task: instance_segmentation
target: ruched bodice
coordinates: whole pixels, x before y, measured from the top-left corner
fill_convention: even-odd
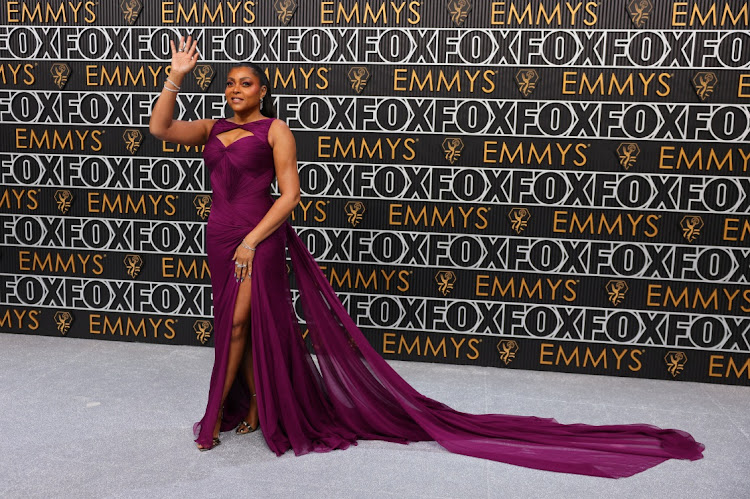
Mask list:
[[[225,224],[257,224],[273,203],[270,193],[270,186],[275,176],[272,147],[268,144],[268,133],[274,118],[267,118],[240,125],[221,118],[214,124],[205,147],[203,155],[208,169],[213,190],[213,201],[210,216],[214,222]],[[252,134],[242,137],[227,145],[222,142],[221,133],[240,128]]]

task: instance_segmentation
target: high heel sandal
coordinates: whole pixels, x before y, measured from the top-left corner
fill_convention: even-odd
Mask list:
[[[220,445],[221,441],[219,437],[217,436],[218,437],[213,437],[212,442],[212,446],[210,447],[198,447],[198,450],[202,452],[210,450]],[[223,419],[223,406],[218,416],[219,428],[219,432],[221,432],[221,422]]]
[[[198,447],[199,451],[201,451],[201,452],[210,450],[220,445],[221,443],[220,439],[218,437],[214,437],[212,441],[212,447]]]
[[[241,435],[248,434],[254,432],[259,428],[259,423],[254,427],[250,425],[251,424],[244,419],[238,426],[235,431],[236,433]],[[252,398],[256,396],[256,394],[252,394]]]

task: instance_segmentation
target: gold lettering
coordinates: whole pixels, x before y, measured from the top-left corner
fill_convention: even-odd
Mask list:
[[[715,369],[720,369],[724,366],[721,362],[725,356],[721,355],[711,355],[709,358],[709,377],[723,377],[721,373],[716,371]]]
[[[737,97],[740,98],[750,98],[750,74],[741,74],[739,80],[738,90]]]
[[[739,218],[726,218],[724,221],[723,240],[728,241],[745,241],[746,239],[750,240],[750,219],[745,219],[741,221]],[[740,222],[742,222],[742,226],[740,230]]]
[[[603,364],[603,368],[607,370],[607,350],[603,349],[598,357],[595,360],[590,348],[587,347],[585,351],[583,365],[585,368],[589,362],[593,368],[597,368],[600,362]]]
[[[396,335],[393,333],[383,333],[383,347],[382,349],[383,353],[391,354],[395,354],[397,352],[393,348],[396,344],[394,339]],[[323,2],[326,3],[333,3],[331,2]]]

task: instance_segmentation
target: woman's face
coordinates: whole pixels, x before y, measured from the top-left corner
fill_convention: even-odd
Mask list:
[[[244,67],[238,67],[230,70],[226,80],[225,95],[230,107],[236,112],[247,112],[259,107],[260,101],[266,93],[266,88],[260,84],[260,80],[250,68]]]

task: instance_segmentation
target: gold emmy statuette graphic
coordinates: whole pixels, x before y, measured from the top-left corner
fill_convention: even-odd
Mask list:
[[[363,215],[365,211],[365,207],[363,203],[359,201],[351,201],[346,204],[344,209],[347,216],[347,220],[354,228],[362,221]]]
[[[641,151],[639,147],[636,143],[622,143],[617,147],[616,152],[619,160],[619,164],[626,170],[629,170],[630,167],[634,165]]]
[[[628,2],[626,7],[632,22],[636,28],[643,28],[648,20],[653,8],[652,0],[633,0]]]
[[[273,5],[276,12],[278,20],[283,24],[287,25],[293,16],[297,8],[297,4],[296,0],[275,0]]]
[[[57,311],[54,316],[54,320],[57,326],[57,330],[63,335],[65,335],[68,333],[73,321],[73,315],[69,312]]]
[[[451,20],[456,26],[461,26],[465,21],[472,7],[471,0],[448,0],[447,5]]]
[[[213,329],[211,321],[207,320],[196,320],[194,324],[194,330],[196,334],[197,339],[204,345],[210,339]]]
[[[353,90],[360,94],[364,89],[370,77],[370,74],[367,68],[359,66],[360,67],[353,67],[349,70],[348,75]]]
[[[518,235],[527,228],[529,221],[531,217],[529,209],[524,208],[512,208],[508,214],[508,216],[511,222],[511,227]]]
[[[57,208],[62,214],[66,214],[69,210],[72,204],[73,198],[72,193],[68,190],[57,190],[54,195],[54,198],[57,204]]]
[[[607,283],[606,288],[608,295],[608,299],[613,305],[617,306],[624,300],[625,296],[629,289],[626,282],[622,280],[611,280]]]
[[[683,231],[683,235],[686,240],[691,243],[695,241],[701,234],[701,230],[704,226],[704,222],[700,216],[690,215],[691,216],[686,216],[681,220],[680,225]]]
[[[193,203],[197,210],[198,215],[203,221],[209,216],[212,204],[212,197],[207,194],[202,195],[197,195],[194,199]]]
[[[120,4],[121,9],[126,22],[131,25],[135,23],[142,9],[142,4],[140,0],[122,0]]]
[[[445,296],[450,293],[453,289],[456,281],[456,274],[452,271],[440,271],[435,275],[435,279],[438,285],[438,290]]]
[[[501,360],[507,365],[514,360],[515,356],[519,349],[518,343],[514,340],[501,340],[497,345],[497,349],[499,353]]]
[[[442,148],[445,154],[445,158],[453,165],[459,158],[464,147],[464,144],[461,138],[445,138],[442,144]]]
[[[142,142],[143,137],[140,131],[136,129],[126,129],[123,134],[123,139],[125,143],[126,148],[131,154],[135,154],[139,148]]]
[[[680,351],[669,351],[665,356],[665,361],[667,365],[667,369],[670,374],[675,377],[682,372],[684,368],[687,361],[687,357],[685,353]]]
[[[539,75],[535,69],[519,69],[514,77],[519,90],[524,97],[528,97],[535,89],[540,79]]]
[[[139,255],[129,254],[124,257],[124,263],[126,267],[127,273],[131,278],[136,278],[141,271],[143,264],[142,258]]]
[[[60,89],[64,88],[69,78],[71,73],[71,69],[69,65],[65,63],[54,63],[51,68],[50,71],[52,75],[54,83]]]
[[[692,82],[695,88],[696,93],[701,100],[704,101],[712,95],[718,82],[718,78],[714,72],[699,72],[693,77]]]
[[[205,91],[210,85],[215,74],[215,73],[211,65],[204,64],[198,65],[193,69],[193,74],[196,79],[198,85],[201,89]]]

